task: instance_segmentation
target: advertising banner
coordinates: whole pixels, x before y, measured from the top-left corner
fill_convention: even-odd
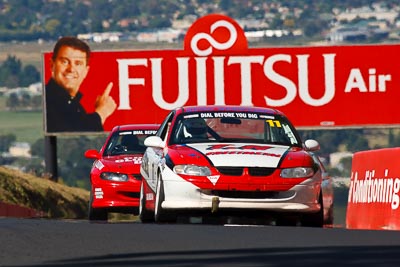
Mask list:
[[[88,70],[79,90],[83,94],[80,103],[87,114],[94,113],[96,100],[101,96],[114,103],[114,108],[109,116],[102,120],[102,130],[109,131],[116,125],[132,123],[160,123],[166,114],[173,108],[186,105],[234,105],[267,107],[279,109],[287,115],[297,128],[346,127],[371,127],[391,125],[400,125],[400,111],[397,107],[400,96],[400,61],[396,60],[400,52],[400,45],[377,45],[249,48],[243,29],[231,18],[221,15],[214,14],[200,18],[187,31],[182,50],[106,51],[93,51],[90,57]],[[95,131],[82,126],[71,129],[56,129],[52,127],[48,108],[55,100],[45,101],[45,134]],[[44,70],[44,84],[48,84],[53,72],[51,60],[53,52],[47,52],[43,54]]]
[[[368,151],[364,151],[355,153],[353,159],[346,218],[346,227],[350,229],[375,229],[400,230],[400,177],[400,148],[388,148]]]

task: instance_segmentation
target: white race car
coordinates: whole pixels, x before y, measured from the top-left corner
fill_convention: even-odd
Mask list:
[[[273,214],[288,218],[296,218],[296,225],[303,225],[321,227],[328,218],[324,218],[322,176],[321,167],[309,152],[319,150],[319,143],[314,140],[301,141],[295,129],[282,112],[273,109],[235,106],[196,106],[194,107],[183,107],[172,110],[162,123],[156,135],[149,137],[145,140],[146,149],[141,166],[141,173],[144,178],[141,185],[139,213],[142,222],[157,222],[176,221],[177,216],[227,216],[231,214],[262,217]]]

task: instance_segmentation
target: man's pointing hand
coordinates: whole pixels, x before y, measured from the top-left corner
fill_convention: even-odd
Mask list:
[[[102,95],[97,97],[95,105],[95,111],[99,114],[101,118],[102,124],[104,124],[105,120],[114,112],[117,106],[115,101],[114,100],[110,95],[111,90],[113,86],[113,82],[110,82],[107,86],[105,90]]]

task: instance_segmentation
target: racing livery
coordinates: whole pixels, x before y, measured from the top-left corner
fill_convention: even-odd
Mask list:
[[[321,167],[310,152],[320,149],[316,140],[306,140],[303,144],[296,130],[283,113],[274,109],[236,106],[188,106],[172,110],[162,123],[156,135],[149,137],[145,140],[146,149],[141,166],[141,173],[144,179],[141,186],[139,215],[143,222],[156,221],[156,222],[175,221],[178,215],[209,214],[249,213],[261,216],[274,213],[293,216],[304,225],[322,227],[324,222],[322,176]]]
[[[159,125],[147,124],[139,125],[127,125],[115,126],[107,138],[105,143],[99,151],[92,149],[85,151],[85,157],[95,160],[92,167],[90,174],[91,185],[89,207],[89,220],[108,220],[108,212],[118,212],[138,214],[140,184],[142,180],[140,173],[140,166],[143,154],[146,148],[143,143],[145,138],[156,133]]]

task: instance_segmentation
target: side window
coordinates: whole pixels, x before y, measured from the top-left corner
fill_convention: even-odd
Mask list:
[[[110,139],[105,150],[103,154],[104,156],[108,155],[107,156],[114,154],[112,153],[114,148],[118,143],[119,136],[118,133],[114,133]]]
[[[165,119],[162,123],[156,135],[160,137],[164,141],[169,128],[169,126],[175,114],[175,111],[172,111]]]

